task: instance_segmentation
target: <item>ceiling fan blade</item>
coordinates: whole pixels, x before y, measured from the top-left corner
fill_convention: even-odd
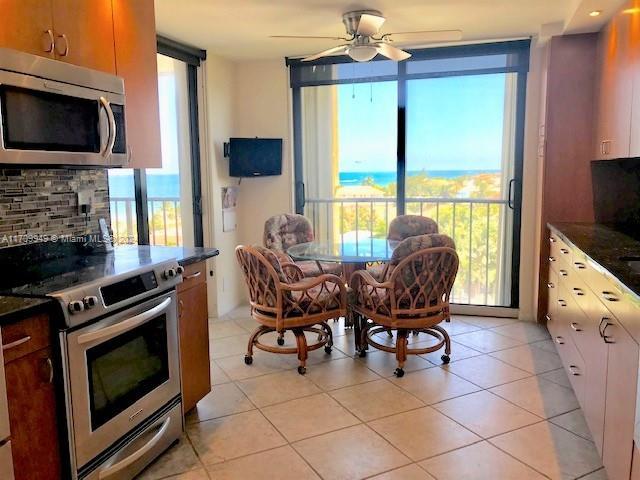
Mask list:
[[[367,36],[369,37],[376,34],[380,29],[386,20],[385,17],[364,13],[360,17],[356,34],[363,36]]]
[[[307,36],[285,35],[270,35],[269,38],[286,39],[309,39],[328,40],[332,40],[336,41],[341,40],[348,41],[349,39],[344,37],[330,36]]]
[[[403,32],[396,32],[384,34],[383,39],[395,42],[411,41],[432,42],[445,42],[462,40],[463,36],[463,32],[460,30],[440,30],[436,31],[425,31]],[[408,37],[405,39],[401,37]]]
[[[378,53],[392,60],[397,61],[402,61],[407,59],[411,57],[411,54],[400,49],[383,42],[376,45],[377,46]]]
[[[341,46],[334,47],[318,53],[304,58],[303,57],[302,61],[307,62],[315,60],[323,57],[332,55],[340,53],[341,54],[345,54],[347,50],[347,45],[339,45]]]

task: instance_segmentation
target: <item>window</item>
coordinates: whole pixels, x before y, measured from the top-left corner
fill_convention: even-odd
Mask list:
[[[311,63],[289,60],[293,101],[296,174],[296,210],[311,219],[318,239],[359,245],[373,238],[386,236],[389,223],[397,214],[415,214],[429,216],[438,222],[441,231],[455,239],[460,260],[460,268],[452,296],[455,303],[478,305],[518,307],[519,246],[524,100],[529,53],[529,41],[513,41],[493,44],[414,50],[410,59],[399,63],[381,60],[364,63],[351,62],[342,57],[325,58]]]
[[[109,171],[109,185],[111,209],[111,224],[116,242],[174,246],[202,246],[202,235],[200,165],[197,100],[197,69],[205,52],[184,47],[171,41],[158,39],[159,52],[157,56],[162,160],[162,168],[134,170],[128,169]]]

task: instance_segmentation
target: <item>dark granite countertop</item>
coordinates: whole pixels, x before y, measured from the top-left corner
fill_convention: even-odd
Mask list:
[[[0,320],[6,315],[14,315],[47,302],[46,295],[53,292],[62,290],[109,275],[117,275],[154,263],[175,259],[184,266],[219,255],[219,251],[215,248],[147,246],[129,245],[115,247],[111,253],[98,253],[80,248],[65,248],[63,252],[57,247],[60,253],[52,254],[40,244],[33,250],[22,247],[3,249],[0,259],[0,268],[14,273],[0,281]]]
[[[621,257],[640,257],[640,242],[607,226],[599,224],[571,223],[553,223],[548,226],[558,233],[566,243],[577,248],[587,255],[591,260],[605,270],[616,280],[632,293],[640,298],[640,274],[632,269]]]

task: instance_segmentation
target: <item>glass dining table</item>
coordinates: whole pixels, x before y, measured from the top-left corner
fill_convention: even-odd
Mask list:
[[[368,264],[386,262],[390,260],[394,250],[399,243],[385,238],[374,238],[367,237],[356,240],[350,241],[317,241],[302,243],[287,248],[287,254],[295,260],[302,261],[315,261],[319,263],[330,263],[334,262],[342,264],[344,278],[348,281],[354,271],[366,269]],[[367,321],[351,309],[345,320],[345,326],[354,328],[356,351],[360,351],[360,333],[363,322]],[[350,293],[349,298],[350,305],[355,300]]]

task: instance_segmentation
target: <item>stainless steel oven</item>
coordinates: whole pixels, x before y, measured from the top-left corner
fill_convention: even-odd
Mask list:
[[[95,166],[126,166],[129,160],[126,136],[124,81],[116,76],[9,49],[0,49],[0,164]]]
[[[79,478],[121,479],[130,478],[178,437],[182,429],[180,397],[180,382],[176,296],[174,289],[77,329],[63,333],[63,347],[66,351],[66,376],[70,393],[71,427],[74,460]]]

